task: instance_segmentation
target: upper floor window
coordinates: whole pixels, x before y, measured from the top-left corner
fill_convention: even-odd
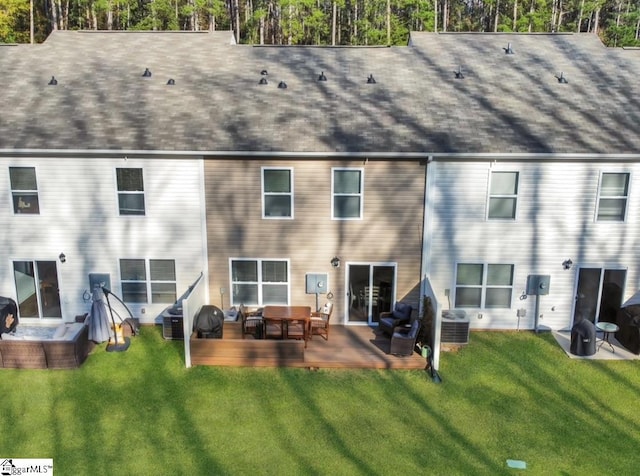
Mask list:
[[[629,186],[630,173],[602,173],[600,183],[597,214],[597,221],[625,221]]]
[[[293,218],[293,169],[267,168],[262,168],[262,175],[263,203],[263,218]]]
[[[231,259],[231,265],[232,305],[238,305],[243,304],[257,306],[272,304],[288,305],[289,291],[288,260],[235,259]]]
[[[116,168],[119,211],[120,215],[145,215],[145,203],[144,194],[143,173],[141,168]]]
[[[516,215],[516,211],[518,188],[519,172],[507,172],[501,171],[491,173],[491,180],[489,197],[488,216],[489,219],[515,219]]]
[[[123,301],[131,303],[172,303],[176,301],[176,282],[175,261],[163,259],[120,259],[120,270]]]
[[[456,275],[455,308],[510,308],[512,300],[514,267],[512,264],[461,263],[457,265]]]
[[[333,174],[332,181],[332,219],[361,219],[363,216],[363,169],[340,169],[336,168],[332,170]]]
[[[36,172],[34,167],[9,167],[10,181],[14,213],[19,214],[39,214],[39,203],[36,176]]]

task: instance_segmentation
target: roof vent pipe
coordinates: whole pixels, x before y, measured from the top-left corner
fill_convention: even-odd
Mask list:
[[[278,88],[281,89],[285,89],[287,88],[287,84],[283,81],[280,81],[279,85],[278,83]]]
[[[52,76],[48,84],[49,85],[57,85],[58,83],[58,82],[54,76]]]
[[[327,77],[324,75],[324,71],[323,73],[322,71],[318,78],[318,81],[325,82],[323,81],[327,81]]]
[[[148,78],[152,76],[152,74],[149,68],[145,68],[145,70],[142,75],[142,77]]]
[[[559,83],[563,84],[567,84],[568,82],[568,81],[564,76],[564,74],[565,73],[561,72],[559,77],[557,77]]]
[[[374,78],[372,74],[370,74],[367,79],[367,83],[370,84],[376,84],[376,80]]]
[[[458,79],[464,79],[464,76],[462,72],[462,68],[460,65],[457,71],[455,71],[455,78]]]
[[[504,49],[506,54],[511,55],[509,54],[514,54],[511,43],[508,43],[507,47],[505,48]]]

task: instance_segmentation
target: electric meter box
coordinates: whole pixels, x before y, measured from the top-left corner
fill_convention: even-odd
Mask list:
[[[529,275],[527,281],[527,295],[545,295],[549,294],[550,280],[550,275]]]
[[[325,273],[307,273],[306,276],[306,294],[327,294],[327,285],[328,275]]]

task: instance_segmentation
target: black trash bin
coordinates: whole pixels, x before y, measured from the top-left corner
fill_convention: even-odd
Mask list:
[[[590,320],[584,319],[573,326],[571,333],[570,353],[579,356],[587,356],[594,355],[596,351],[596,331],[595,326]]]
[[[224,314],[222,310],[215,306],[211,305],[204,305],[194,320],[194,330],[197,334],[197,338],[222,338],[223,332]]]

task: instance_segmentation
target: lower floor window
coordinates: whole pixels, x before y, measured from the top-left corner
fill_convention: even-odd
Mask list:
[[[514,265],[510,264],[464,263],[458,263],[456,271],[455,308],[511,308],[513,285]]]
[[[120,259],[120,267],[123,301],[131,303],[172,303],[176,301],[176,277],[174,260],[134,259]]]
[[[232,259],[230,265],[231,269],[232,305],[238,305],[242,304],[258,306],[270,304],[278,304],[287,305],[289,300],[289,291],[288,260],[236,259]]]

